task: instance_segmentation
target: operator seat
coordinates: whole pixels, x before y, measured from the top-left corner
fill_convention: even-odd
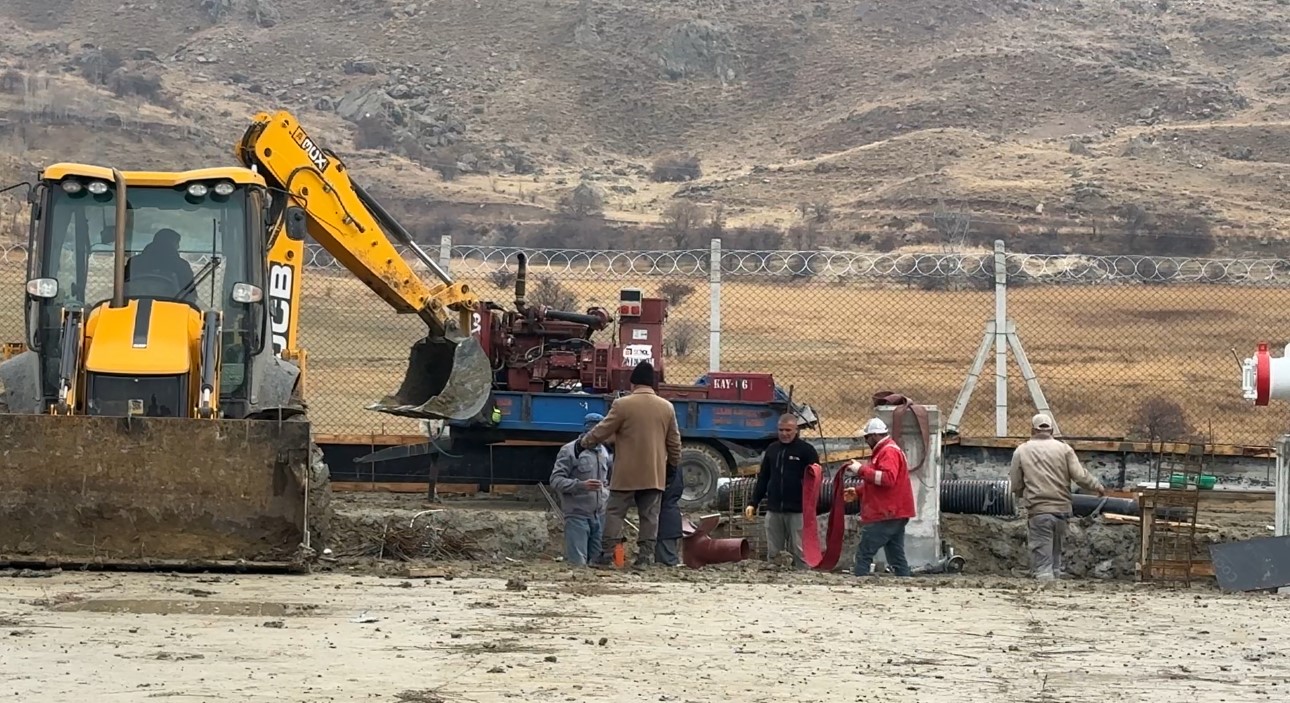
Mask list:
[[[174,229],[162,228],[156,232],[151,242],[142,251],[126,260],[125,268],[126,295],[168,298],[175,299],[195,278],[190,264],[179,255],[180,235]],[[196,290],[190,290],[183,298],[189,302],[196,302]]]

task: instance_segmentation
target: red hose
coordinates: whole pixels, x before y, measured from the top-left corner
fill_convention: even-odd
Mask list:
[[[821,554],[820,549],[816,508],[823,479],[823,468],[817,463],[808,468],[803,480],[802,497],[802,558],[810,568],[829,572],[836,566],[841,555],[845,528],[845,505],[844,494],[845,488],[841,473],[844,469],[839,469],[839,474],[833,482],[832,499],[827,528],[825,552]]]

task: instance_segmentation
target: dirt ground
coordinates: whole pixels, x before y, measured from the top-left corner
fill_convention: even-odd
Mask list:
[[[0,571],[0,675],[16,699],[55,701],[173,699],[183,701],[376,701],[438,703],[505,701],[931,701],[1057,703],[1089,700],[1130,701],[1284,701],[1290,681],[1290,620],[1283,595],[1221,594],[1210,580],[1175,590],[1132,581],[1137,528],[1091,521],[1073,524],[1066,552],[1074,579],[1044,586],[1017,576],[1025,566],[1024,522],[971,515],[942,515],[943,537],[968,559],[964,574],[859,580],[844,573],[802,573],[758,559],[704,568],[601,573],[560,564],[560,525],[538,505],[491,500],[451,500],[432,505],[413,495],[338,495],[336,549],[313,574],[283,575]],[[1249,510],[1223,522],[1224,532],[1252,534],[1268,516]],[[434,561],[414,557],[427,554],[449,555]]]
[[[0,591],[0,672],[15,700],[340,701],[796,701],[1085,701],[1092,691],[1103,701],[1285,701],[1290,618],[1280,596],[1228,596],[1206,589],[1175,591],[1129,584],[1065,582],[1043,587],[1027,581],[962,576],[862,582],[840,575],[784,573],[757,563],[697,572],[680,569],[639,575],[573,572],[557,565],[439,565],[455,573],[454,579],[381,577],[355,566],[353,572],[287,576],[66,573],[6,579]]]

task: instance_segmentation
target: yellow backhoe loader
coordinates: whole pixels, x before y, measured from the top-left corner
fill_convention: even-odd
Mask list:
[[[62,163],[46,167],[28,193],[31,213],[24,343],[6,345],[0,382],[0,564],[203,566],[244,565],[300,567],[321,549],[330,515],[328,470],[313,442],[302,391],[305,354],[297,340],[305,239],[308,235],[398,312],[418,314],[429,326],[427,337],[413,344],[405,379],[397,390],[367,407],[406,417],[464,419],[480,413],[491,389],[491,368],[479,344],[468,335],[478,300],[467,286],[453,281],[361,187],[351,182],[343,162],[308,136],[290,113],[258,114],[234,150],[243,166],[168,172],[123,171],[102,166]],[[429,284],[398,254],[396,241],[409,247],[440,280]]]

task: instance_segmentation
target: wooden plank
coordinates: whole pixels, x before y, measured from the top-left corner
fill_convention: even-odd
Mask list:
[[[419,444],[427,441],[427,437],[419,434],[387,434],[377,433],[367,434],[355,433],[351,434],[317,434],[314,441],[319,444],[352,445],[379,447]],[[1118,453],[1148,453],[1160,450],[1158,445],[1119,439],[1061,438],[1078,451]],[[1028,439],[1027,437],[987,437],[973,438],[947,434],[942,436],[942,446],[957,445],[967,447],[1014,449]],[[1238,445],[1212,445],[1206,447],[1205,455],[1232,457],[1263,458],[1275,458],[1275,449],[1270,446]],[[493,446],[561,446],[564,441],[520,440],[507,440]],[[1190,445],[1176,443],[1163,445],[1167,454],[1186,454]]]
[[[422,568],[410,567],[404,570],[403,577],[413,579],[419,579],[442,578],[446,580],[451,580],[454,576],[452,572],[446,569],[440,568]]]
[[[1199,560],[1194,560],[1191,564],[1191,575],[1193,578],[1200,577],[1214,577],[1214,568],[1212,562]],[[1154,569],[1158,572],[1164,571],[1167,572],[1171,571],[1180,572],[1187,568],[1187,562],[1183,561],[1176,561],[1156,560],[1153,564]],[[1144,567],[1139,563],[1139,571]]]
[[[378,447],[383,447],[418,444],[427,442],[428,438],[424,435],[384,434],[316,434],[313,441],[319,445],[352,445]]]
[[[1106,522],[1125,524],[1139,524],[1140,520],[1139,516],[1113,514],[1104,513],[1100,515]],[[1190,523],[1185,523],[1173,521],[1155,520],[1153,525],[1162,525],[1174,527],[1188,527]],[[1196,523],[1195,528],[1199,531],[1214,531],[1219,530],[1217,526],[1201,523]]]
[[[428,492],[428,482],[344,482],[336,481],[331,484],[332,490],[338,492],[382,492],[406,494],[415,493],[424,494]],[[436,485],[436,492],[442,494],[474,494],[479,492],[479,484],[462,484],[440,483]]]

